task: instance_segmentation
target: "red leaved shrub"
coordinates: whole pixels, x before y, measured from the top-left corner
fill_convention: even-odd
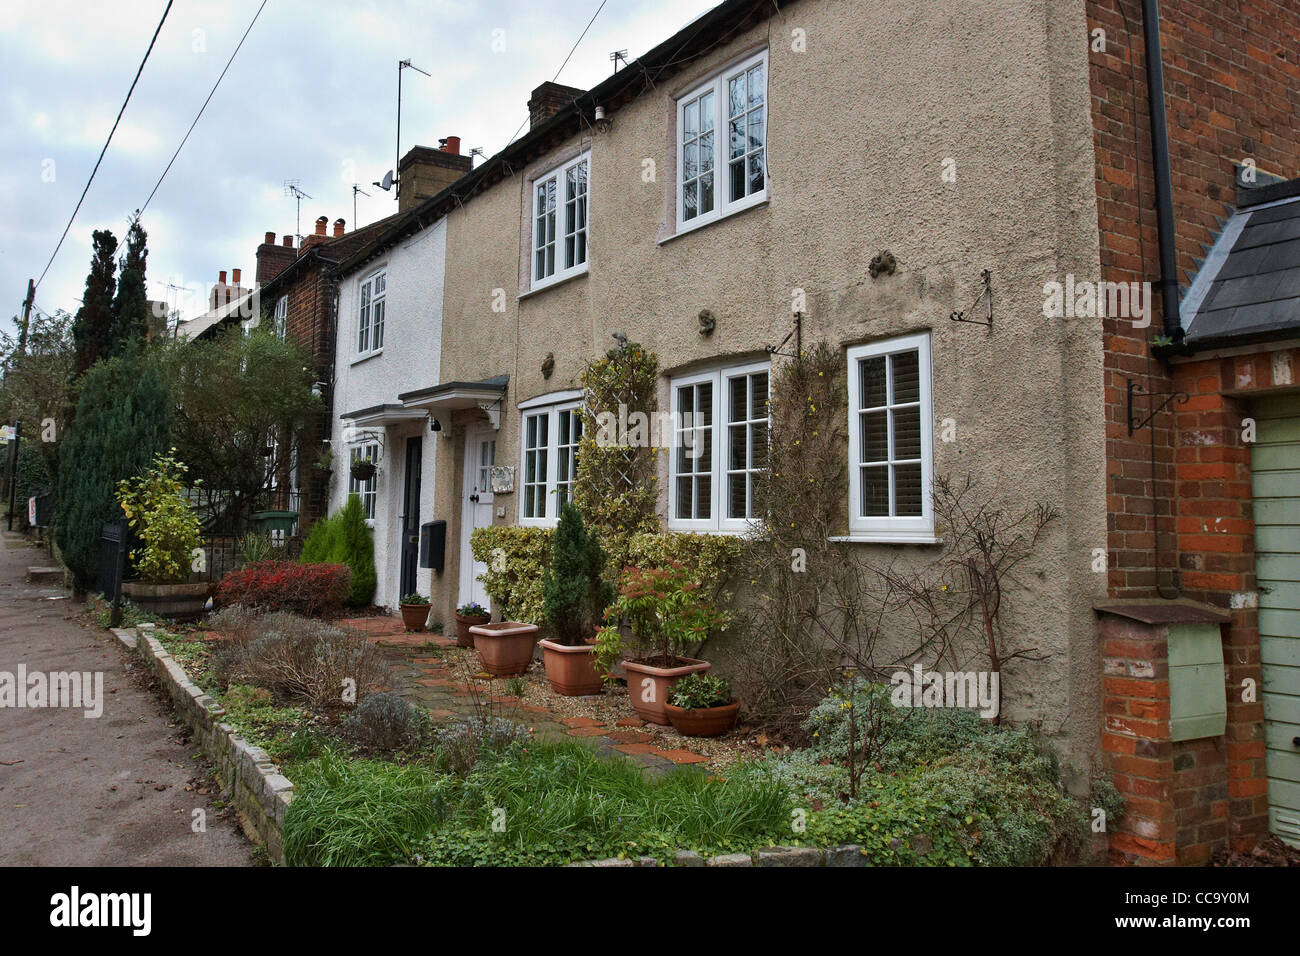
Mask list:
[[[259,610],[291,612],[311,617],[334,617],[341,611],[351,586],[351,570],[344,564],[304,564],[287,561],[267,561],[251,564],[225,575],[217,588],[214,602],[218,608],[238,605]]]

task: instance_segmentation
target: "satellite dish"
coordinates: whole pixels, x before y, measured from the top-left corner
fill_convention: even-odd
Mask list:
[[[390,170],[385,173],[382,182],[375,182],[372,184],[386,191],[391,190],[393,183],[393,172]]]

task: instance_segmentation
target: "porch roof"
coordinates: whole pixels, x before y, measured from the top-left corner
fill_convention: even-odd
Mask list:
[[[1247,344],[1300,336],[1300,178],[1240,193],[1239,209],[1229,218],[1184,299],[1187,345],[1196,349]]]
[[[359,426],[382,426],[393,425],[423,418],[426,414],[424,410],[410,407],[399,403],[382,404],[344,413],[340,417]]]

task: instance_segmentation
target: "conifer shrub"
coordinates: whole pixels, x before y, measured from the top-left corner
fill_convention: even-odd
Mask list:
[[[377,581],[375,569],[373,535],[365,520],[364,510],[359,495],[351,494],[343,508],[334,515],[317,522],[304,542],[299,561],[303,563],[332,564],[345,564],[351,571],[351,586],[344,603],[349,607],[358,608],[368,606],[373,599]]]
[[[566,502],[562,507],[557,527],[552,540],[551,560],[545,572],[542,590],[544,622],[559,643],[577,646],[592,635],[613,595],[611,586],[602,576],[606,558],[597,537],[586,530],[579,509],[571,502]]]

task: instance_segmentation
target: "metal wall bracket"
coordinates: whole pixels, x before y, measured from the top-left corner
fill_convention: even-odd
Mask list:
[[[1130,437],[1138,430],[1150,424],[1156,415],[1174,402],[1184,404],[1188,401],[1190,396],[1186,393],[1177,391],[1168,393],[1160,392],[1153,393],[1148,392],[1133,379],[1127,379],[1127,411],[1128,433]],[[1147,395],[1150,399],[1163,398],[1159,405],[1152,407],[1146,417],[1139,420],[1135,417],[1134,402],[1134,396],[1138,393]]]
[[[803,312],[795,312],[793,318],[793,328],[777,346],[766,346],[766,351],[771,355],[781,355],[793,358],[799,358],[802,354],[802,326]],[[789,342],[792,337],[795,337],[796,348],[793,354],[780,351]]]
[[[960,322],[985,326],[991,330],[993,326],[993,302],[991,286],[991,271],[986,269],[981,272],[982,288],[969,309],[962,311],[955,311],[950,314],[950,319],[955,322]],[[987,315],[984,319],[967,318],[967,313],[973,312],[982,300],[986,301]]]

